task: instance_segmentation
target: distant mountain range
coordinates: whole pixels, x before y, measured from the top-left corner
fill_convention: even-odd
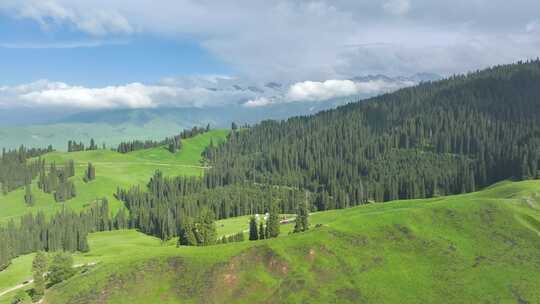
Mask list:
[[[140,109],[124,109],[84,111],[57,109],[38,109],[20,108],[0,111],[0,147],[12,148],[23,144],[29,146],[41,146],[52,144],[57,149],[64,150],[67,140],[73,139],[87,142],[93,137],[97,142],[112,145],[127,139],[153,139],[162,138],[177,133],[181,130],[196,125],[210,125],[215,128],[229,127],[233,121],[239,124],[252,124],[267,119],[285,119],[292,116],[312,114],[350,102],[371,97],[383,92],[373,92],[326,100],[290,102],[285,99],[291,84],[284,84],[277,82],[268,82],[264,84],[254,84],[241,79],[229,78],[222,78],[210,80],[186,78],[174,80],[174,85],[189,88],[197,87],[234,96],[231,92],[246,92],[236,100],[229,100],[226,104],[218,101],[215,106],[211,105],[180,107],[171,107]],[[440,76],[432,74],[417,74],[410,77],[390,77],[383,75],[374,75],[350,78],[355,83],[381,82],[395,89],[413,85],[422,82],[440,79]],[[264,98],[273,102],[258,106],[246,106],[246,100],[250,98]]]

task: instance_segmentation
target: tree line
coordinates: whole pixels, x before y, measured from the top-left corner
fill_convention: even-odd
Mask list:
[[[115,195],[119,200],[123,201],[130,214],[128,227],[138,229],[144,233],[158,237],[164,240],[181,235],[182,231],[181,227],[187,222],[199,217],[203,211],[209,210],[217,220],[226,218],[259,213],[267,213],[274,205],[278,213],[294,213],[300,201],[304,200],[304,192],[290,187],[279,187],[249,183],[237,184],[221,187],[211,187],[205,183],[205,179],[198,177],[166,177],[158,170],[151,179],[145,190],[138,186],[127,189],[118,189]]]
[[[71,252],[78,251],[85,252],[89,250],[87,239],[87,235],[92,232],[126,228],[123,223],[117,223],[118,217],[111,218],[108,203],[106,199],[102,199],[80,213],[76,213],[68,208],[64,208],[51,216],[46,216],[41,210],[35,214],[29,213],[21,217],[17,223],[12,219],[5,225],[0,226],[0,269],[6,268],[12,258],[37,251],[67,251]]]
[[[175,153],[181,149],[181,140],[193,137],[200,134],[210,131],[210,125],[208,124],[205,128],[196,126],[190,129],[184,130],[180,133],[171,137],[168,137],[164,139],[159,141],[149,140],[135,140],[122,142],[117,146],[116,151],[120,153],[127,153],[139,150],[148,149],[162,146],[166,146],[171,153]]]
[[[90,143],[89,145],[85,147],[85,144],[81,142],[78,143],[74,140],[69,140],[67,146],[68,144],[68,152],[90,151],[94,150],[98,150],[98,147],[93,138],[90,139]]]

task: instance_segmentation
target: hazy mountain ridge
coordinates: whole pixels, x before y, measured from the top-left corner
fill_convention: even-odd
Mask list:
[[[82,111],[54,109],[13,109],[3,110],[0,117],[4,125],[0,130],[1,147],[13,148],[23,144],[29,146],[42,146],[51,143],[57,149],[63,150],[68,140],[73,139],[87,142],[93,137],[97,142],[114,145],[125,139],[153,139],[166,137],[176,133],[181,129],[210,124],[214,128],[229,127],[232,122],[240,124],[252,124],[268,119],[284,119],[294,116],[310,115],[323,110],[334,108],[340,105],[374,96],[373,92],[324,100],[288,101],[286,97],[291,84],[284,84],[276,81],[263,84],[257,84],[239,78],[217,77],[212,79],[204,78],[183,78],[166,81],[187,88],[201,88],[218,92],[243,91],[249,94],[229,104],[222,104],[217,101],[215,106],[164,107],[135,109],[111,109]],[[440,78],[437,74],[417,74],[409,77],[390,77],[383,75],[371,75],[351,78],[350,80],[357,83],[383,82],[399,88]],[[247,96],[272,100],[269,104],[257,106],[246,106]]]

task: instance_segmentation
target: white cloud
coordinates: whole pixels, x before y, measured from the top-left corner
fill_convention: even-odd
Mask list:
[[[259,97],[257,98],[248,100],[248,101],[243,104],[243,106],[248,107],[257,107],[266,106],[272,104],[272,101],[269,99],[265,97]]]
[[[411,5],[409,0],[387,0],[383,5],[383,9],[387,12],[394,15],[404,15],[408,13]]]
[[[241,105],[245,107],[260,107],[291,102],[324,101],[336,98],[356,95],[365,97],[392,91],[415,83],[405,79],[376,78],[368,80],[328,80],[320,82],[312,81],[299,82],[272,88],[235,77],[216,75],[201,75],[197,76],[165,79],[158,84],[151,85],[139,83],[131,83],[123,85],[93,88],[45,80],[14,86],[6,86],[0,87],[0,108],[35,107],[43,107],[77,109],[151,108],[160,107],[208,107],[230,105]]]
[[[252,93],[230,89],[226,90],[214,90],[202,87],[185,87],[161,85],[147,85],[139,83],[132,83],[124,85],[99,88],[89,88],[81,86],[74,86],[61,82],[52,82],[45,80],[41,80],[32,83],[15,86],[8,86],[0,87],[0,106],[5,108],[14,107],[62,107],[84,109],[138,108],[150,108],[163,106],[182,107],[205,107],[236,103],[253,98]]]
[[[355,82],[351,80],[327,80],[323,82],[306,81],[293,84],[289,89],[287,94],[287,98],[292,101],[313,101],[330,100],[328,99],[357,95],[373,95],[391,91],[415,84],[409,81],[397,82],[388,82],[381,79],[377,79],[363,82]]]
[[[540,1],[536,0],[464,0],[444,1],[422,0],[316,0],[294,1],[284,0],[222,1],[170,0],[153,1],[147,0],[0,0],[0,14],[35,20],[50,32],[60,27],[68,27],[87,35],[106,36],[152,35],[180,40],[189,37],[244,76],[262,80],[299,82],[308,79],[344,79],[359,75],[386,73],[393,76],[411,74],[418,72],[433,72],[446,75],[537,56],[540,49],[538,34],[538,22],[523,23],[538,18]],[[383,48],[351,48],[350,45],[383,45]]]

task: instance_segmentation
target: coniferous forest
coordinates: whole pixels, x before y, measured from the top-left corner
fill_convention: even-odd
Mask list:
[[[181,245],[209,245],[217,242],[213,220],[269,212],[274,215],[281,213],[299,213],[296,231],[307,231],[307,212],[343,208],[361,204],[399,199],[422,198],[470,192],[505,179],[540,179],[540,60],[530,62],[503,66],[405,89],[309,116],[291,118],[284,121],[265,121],[252,127],[234,128],[224,143],[212,144],[203,153],[210,167],[203,177],[166,177],[158,171],[150,180],[145,188],[118,189],[115,195],[124,203],[127,210],[122,210],[111,219],[105,202],[79,214],[66,210],[47,220],[41,214],[24,216],[19,224],[11,222],[0,230],[0,242],[7,244],[0,254],[0,265],[5,265],[13,256],[37,250],[87,250],[86,239],[87,232],[126,228],[134,228],[165,240],[179,236]],[[29,184],[37,176],[40,188],[61,203],[77,194],[69,178],[75,174],[72,161],[60,166],[26,159],[51,151],[50,147],[44,150],[20,149],[16,151],[4,151],[0,167],[0,180],[4,193]],[[180,140],[205,132],[209,127],[192,129],[165,141],[172,153],[181,146]],[[258,230],[259,238],[277,236],[274,216],[266,227]],[[124,153],[146,147],[153,144],[127,142],[119,145],[118,151]],[[84,180],[91,181],[96,175],[90,163]],[[236,236],[227,241],[239,240],[244,237]]]
[[[317,211],[349,207],[370,202],[379,202],[398,199],[424,198],[470,192],[504,179],[532,179],[540,177],[540,83],[540,60],[497,67],[463,76],[456,76],[440,82],[427,83],[310,116],[292,118],[285,121],[266,121],[250,128],[234,129],[224,144],[208,146],[204,154],[212,166],[203,178],[164,178],[158,173],[149,181],[148,189],[118,190],[117,197],[125,202],[132,215],[131,226],[164,239],[177,235],[183,218],[196,216],[201,207],[209,208],[220,218],[265,212],[276,201],[281,213],[294,213],[303,198],[304,189],[309,191],[310,210]]]

